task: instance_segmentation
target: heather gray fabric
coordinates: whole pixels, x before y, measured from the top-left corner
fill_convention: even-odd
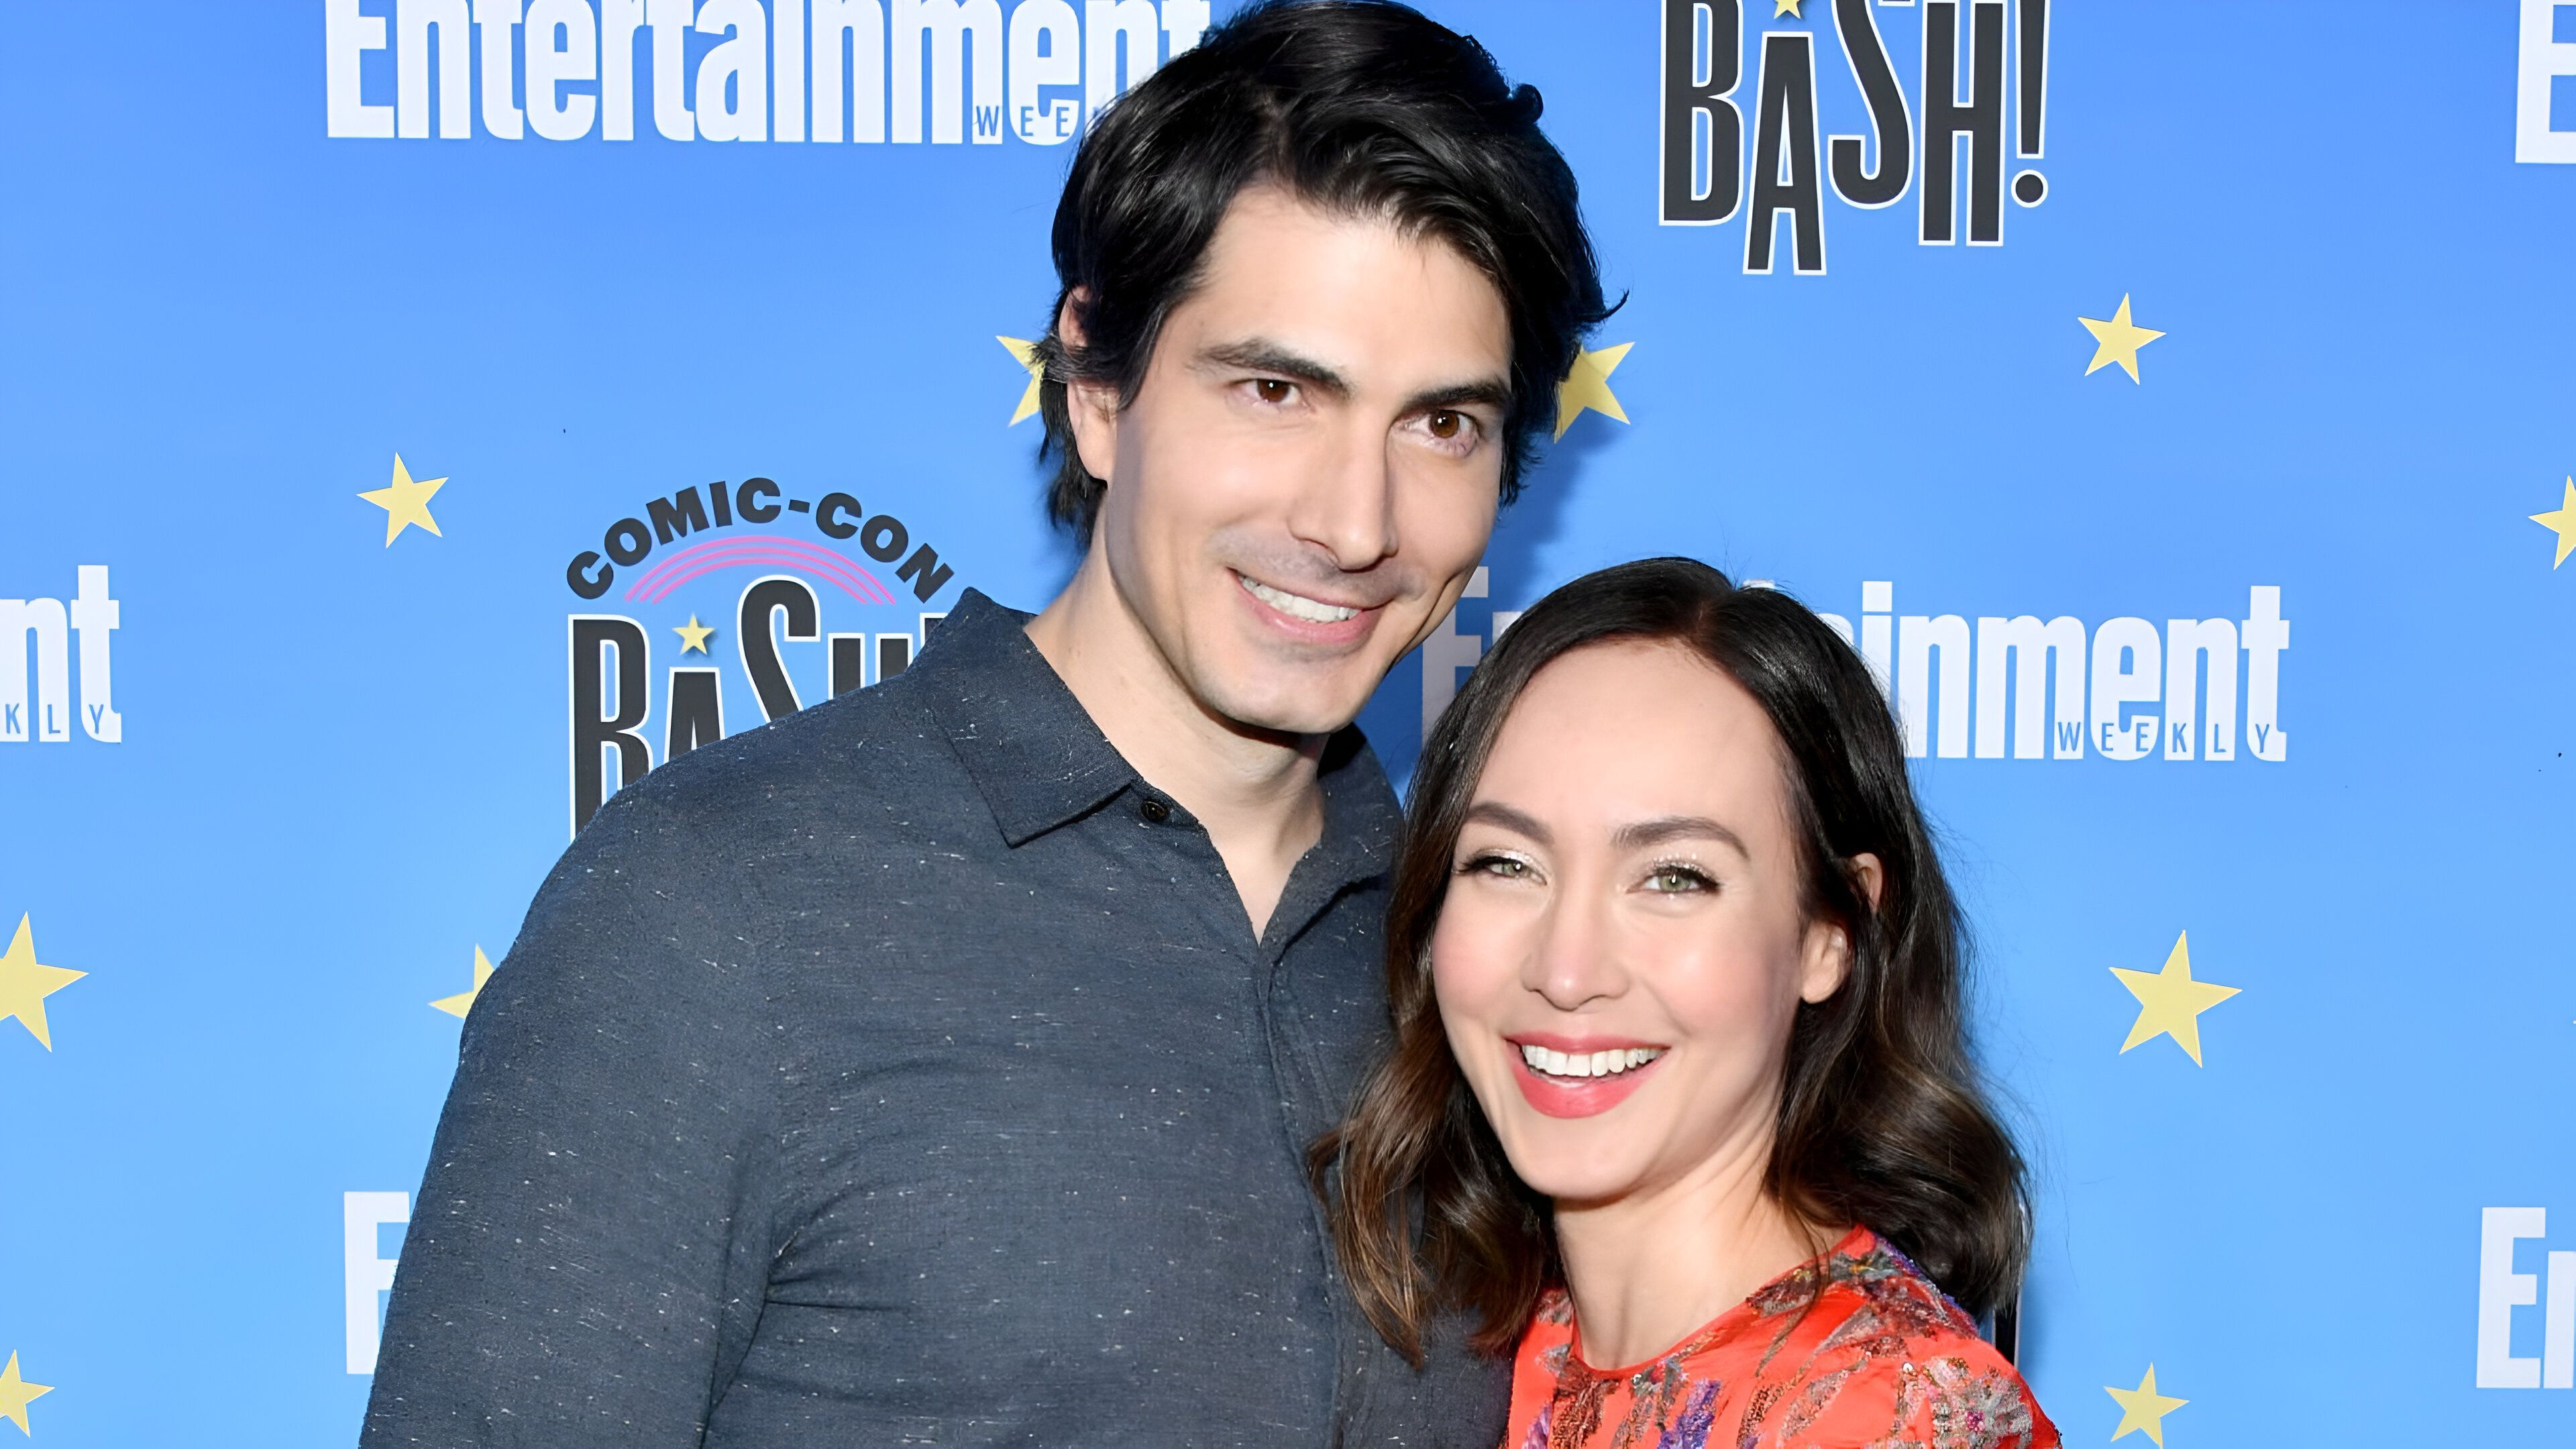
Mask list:
[[[1397,808],[1374,756],[1348,731],[1325,759],[1326,823],[1259,942],[1204,830],[1117,755],[1025,636],[1023,616],[970,592],[911,669],[892,681],[690,753],[619,792],[567,851],[472,1013],[393,1292],[362,1445],[729,1446],[948,1444],[1494,1446],[1502,1435],[1507,1369],[1448,1344],[1419,1376],[1368,1332],[1335,1273],[1301,1161],[1386,1033],[1377,951]]]

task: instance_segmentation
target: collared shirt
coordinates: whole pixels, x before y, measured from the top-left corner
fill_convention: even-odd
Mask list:
[[[945,1444],[1496,1444],[1508,1373],[1447,1343],[1418,1375],[1370,1333],[1337,1277],[1303,1163],[1307,1144],[1336,1120],[1386,1032],[1379,936],[1398,813],[1382,772],[1354,731],[1336,739],[1320,770],[1325,822],[1259,938],[1204,828],[1119,756],[1024,634],[1025,617],[970,592],[912,668],[894,680],[692,752],[620,792],[582,833],[540,891],[514,948],[474,1005],[392,1295],[363,1445],[726,1446]]]

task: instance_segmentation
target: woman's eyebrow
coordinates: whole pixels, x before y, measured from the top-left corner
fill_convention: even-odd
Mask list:
[[[1730,847],[1738,854],[1749,859],[1749,851],[1737,833],[1715,820],[1700,816],[1665,816],[1621,826],[1613,835],[1613,845],[1622,850],[1642,849],[1680,839],[1711,839]]]
[[[1492,800],[1479,800],[1470,806],[1464,818],[1465,823],[1487,823],[1517,833],[1543,846],[1552,844],[1552,832],[1534,816],[1507,804]]]

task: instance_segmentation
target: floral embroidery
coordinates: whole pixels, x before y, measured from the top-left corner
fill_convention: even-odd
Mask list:
[[[1714,1422],[1715,1403],[1722,1387],[1713,1381],[1694,1386],[1681,1414],[1657,1442],[1655,1449],[1704,1449]]]
[[[1593,1369],[1576,1353],[1573,1304],[1561,1290],[1546,1294],[1524,1339],[1515,1368],[1510,1444],[1520,1449],[1804,1449],[2057,1449],[2058,1435],[2012,1367],[1977,1337],[1973,1323],[1902,1254],[1862,1227],[1827,1253],[1791,1270],[1650,1363],[1610,1372]]]
[[[1555,1425],[1550,1438],[1551,1449],[1561,1445],[1588,1445],[1601,1421],[1602,1411],[1615,1380],[1594,1373],[1578,1359],[1569,1357],[1556,1384],[1551,1409]]]

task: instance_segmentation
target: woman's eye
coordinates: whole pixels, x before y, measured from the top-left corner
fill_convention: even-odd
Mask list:
[[[1262,402],[1273,404],[1284,404],[1295,396],[1295,384],[1283,380],[1266,378],[1256,380],[1254,384],[1256,394]]]
[[[1506,879],[1519,879],[1527,876],[1529,868],[1527,862],[1509,857],[1488,855],[1476,857],[1468,861],[1461,869],[1460,874],[1487,874]]]
[[[1712,884],[1706,876],[1694,869],[1685,866],[1674,865],[1659,867],[1650,874],[1647,883],[1650,889],[1659,893],[1675,894],[1695,892],[1708,889]]]

